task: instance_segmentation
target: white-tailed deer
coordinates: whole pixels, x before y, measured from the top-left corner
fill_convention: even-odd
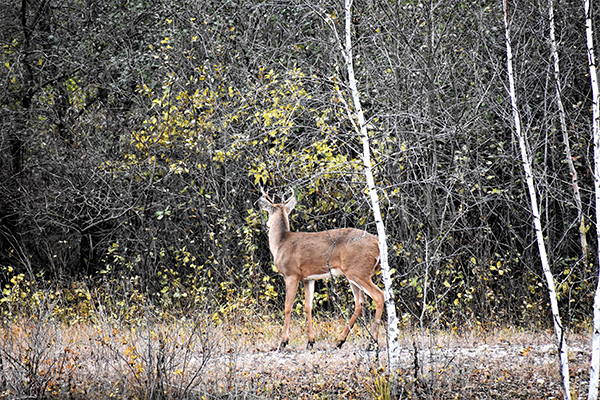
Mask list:
[[[288,344],[291,313],[299,281],[303,281],[305,290],[305,306],[308,328],[308,348],[313,348],[315,333],[311,315],[315,280],[344,275],[350,283],[355,302],[355,310],[340,336],[336,347],[342,346],[355,322],[362,312],[362,304],[365,300],[363,290],[374,300],[376,307],[373,338],[376,345],[382,311],[384,304],[384,294],[371,280],[379,268],[379,250],[377,237],[361,230],[351,228],[335,229],[316,233],[300,232],[290,232],[288,216],[297,204],[297,200],[292,189],[292,196],[281,204],[274,204],[264,192],[259,201],[260,208],[268,212],[269,244],[276,268],[284,276],[286,287],[285,320],[279,348],[283,349]]]

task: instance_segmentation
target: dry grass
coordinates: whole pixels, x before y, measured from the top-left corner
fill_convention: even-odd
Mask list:
[[[561,398],[556,355],[550,333],[503,329],[487,332],[473,330],[462,332],[424,332],[403,329],[401,366],[392,382],[382,366],[386,361],[385,349],[377,353],[364,351],[367,333],[359,326],[341,351],[331,349],[344,321],[320,318],[316,322],[319,334],[313,351],[305,350],[306,340],[301,318],[293,322],[291,345],[283,351],[271,351],[277,346],[281,325],[271,317],[243,315],[227,323],[214,324],[208,316],[168,323],[153,321],[151,317],[128,325],[100,315],[94,323],[67,325],[42,317],[5,323],[0,333],[0,398],[143,399],[235,399],[239,398],[300,399],[331,398],[536,399]],[[572,375],[575,398],[585,396],[589,358],[588,335],[573,335],[569,337]]]

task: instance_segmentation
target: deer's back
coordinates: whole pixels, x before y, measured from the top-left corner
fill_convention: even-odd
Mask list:
[[[288,232],[283,240],[275,261],[277,268],[285,275],[285,268],[297,267],[305,271],[319,267],[326,271],[330,268],[339,268],[344,273],[350,266],[363,265],[367,268],[375,269],[379,255],[378,241],[377,237],[365,231],[352,228],[343,228],[313,233],[305,232]]]

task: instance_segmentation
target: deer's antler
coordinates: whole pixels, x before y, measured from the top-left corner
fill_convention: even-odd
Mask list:
[[[268,188],[266,193],[262,186],[263,185],[259,185],[259,188],[261,192],[265,199],[266,198],[271,204],[275,204],[274,203],[270,197],[269,198],[268,192]]]

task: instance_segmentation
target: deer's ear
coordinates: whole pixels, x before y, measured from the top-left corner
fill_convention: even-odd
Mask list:
[[[267,198],[263,196],[258,201],[258,203],[261,209],[266,211],[269,213],[271,213],[273,209],[273,205],[272,204]]]
[[[285,202],[285,206],[291,211],[294,209],[297,203],[297,200],[293,190],[292,188],[291,193],[291,197],[287,200]]]

